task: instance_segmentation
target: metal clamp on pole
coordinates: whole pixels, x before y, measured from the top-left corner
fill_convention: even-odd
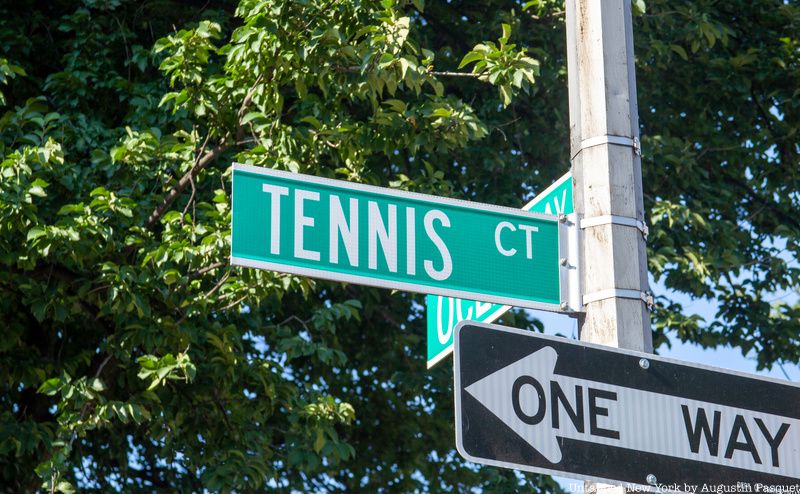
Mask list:
[[[638,137],[631,137],[612,135],[602,135],[582,140],[579,148],[571,157],[573,160],[579,153],[585,149],[606,144],[610,144],[631,147],[637,156],[641,156],[641,144]]]
[[[637,228],[642,234],[645,240],[648,238],[649,229],[645,223],[635,218],[615,215],[604,215],[588,218],[582,218],[580,221],[580,228],[583,229],[608,224],[626,226]]]
[[[611,298],[640,299],[646,304],[648,310],[652,311],[655,306],[653,294],[649,291],[642,291],[630,289],[623,289],[616,288],[597,291],[584,295],[582,301],[584,305],[594,302]]]

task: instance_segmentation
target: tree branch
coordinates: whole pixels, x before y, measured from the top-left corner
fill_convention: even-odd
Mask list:
[[[528,14],[530,18],[536,21],[553,19],[559,17],[565,16],[566,11],[556,11],[544,16],[539,16],[529,12]]]
[[[463,72],[441,71],[433,71],[431,70],[427,73],[435,76],[452,77],[458,77],[477,78],[484,74],[480,73]],[[347,67],[339,66],[335,66],[334,69],[339,72],[348,73],[361,73],[361,67],[357,66],[351,66]]]
[[[248,295],[244,295],[246,296],[243,296],[237,300],[227,305],[220,309],[220,311],[225,311],[230,309],[238,305],[246,299]]]
[[[479,73],[456,72],[448,71],[429,71],[428,73],[436,76],[451,77],[457,77],[478,78],[483,74]]]
[[[204,267],[193,272],[188,275],[189,278],[192,279],[199,277],[206,273],[222,267],[227,266],[228,262],[222,261]]]
[[[97,371],[95,373],[94,378],[99,378],[104,368],[109,362],[113,357],[113,355],[112,354],[108,354],[98,367]]]
[[[223,275],[214,286],[214,287],[203,296],[207,298],[214,294],[230,276],[230,271],[227,272],[223,274]]]
[[[790,225],[796,229],[800,229],[800,222],[794,217],[779,209],[778,205],[768,200],[754,192],[747,184],[735,177],[728,175],[723,177],[723,180],[727,183],[733,185],[753,201],[758,203],[772,212],[775,217],[779,219],[782,223]]]
[[[193,185],[194,179],[201,170],[205,168],[211,163],[220,155],[229,149],[231,145],[224,137],[220,143],[202,156],[197,158],[193,166],[178,182],[169,192],[160,204],[147,219],[146,228],[150,230],[169,208],[177,198],[189,185]],[[249,89],[237,113],[238,119],[242,119],[246,110],[252,102],[252,99],[256,90],[262,79],[260,75]],[[241,125],[237,125],[235,144],[242,144],[244,135],[244,127]],[[205,139],[201,153],[207,144],[208,138]]]
[[[252,99],[257,88],[264,76],[260,75],[256,79],[253,84],[249,89],[243,100],[242,104],[237,114],[239,122],[245,116],[245,112],[252,102]],[[239,124],[237,128],[236,137],[237,142],[241,142],[244,138],[244,134],[245,130],[243,126]]]
[[[192,168],[187,172],[169,192],[158,207],[149,215],[146,224],[146,228],[150,230],[174,202],[177,198],[191,183],[199,172],[210,164],[220,155],[229,149],[230,146],[227,141],[223,140],[221,142],[196,161]]]

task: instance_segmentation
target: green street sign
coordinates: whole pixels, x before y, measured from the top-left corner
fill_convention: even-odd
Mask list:
[[[234,163],[233,176],[232,264],[358,284],[491,302],[530,308],[557,310],[566,295],[566,278],[559,264],[560,254],[567,251],[567,225],[556,216],[285,172]]]
[[[433,295],[428,295],[426,299],[427,313],[427,368],[431,368],[453,351],[453,330],[460,321],[467,320],[489,323],[496,320],[512,306]],[[523,210],[546,214],[570,214],[574,212],[572,194],[572,175],[568,172],[524,206]]]

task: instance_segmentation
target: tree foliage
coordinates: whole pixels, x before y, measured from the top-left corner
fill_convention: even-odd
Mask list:
[[[84,0],[0,5],[0,311],[3,328],[0,343],[0,490],[11,492],[58,491],[192,492],[323,491],[537,492],[558,489],[549,478],[471,466],[454,452],[451,374],[444,363],[430,373],[424,370],[424,311],[421,297],[230,266],[230,165],[232,161],[516,207],[567,170],[569,161],[563,3],[556,0],[464,2],[305,0],[178,1]],[[800,8],[791,2],[634,1],[645,195],[651,234],[648,245],[651,272],[665,290],[653,315],[657,343],[669,335],[708,346],[731,344],[756,357],[762,366],[799,361],[797,298],[771,300],[798,287],[798,128],[800,124]],[[675,292],[718,303],[717,317],[707,322],[672,300]],[[505,321],[519,327],[536,328],[533,315],[514,311]]]

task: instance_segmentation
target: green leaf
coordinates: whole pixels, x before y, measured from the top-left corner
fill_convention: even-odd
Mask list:
[[[480,52],[474,51],[467,53],[461,61],[458,67],[460,69],[469,64],[476,61],[481,60],[485,58],[485,54]]]
[[[181,277],[181,275],[179,271],[175,269],[168,269],[164,274],[163,278],[166,285],[171,285],[177,282]]]
[[[511,25],[503,23],[505,24],[502,24],[502,31],[503,33],[501,39],[504,43],[510,38],[512,30],[511,29]]]
[[[32,182],[31,186],[28,190],[29,194],[40,197],[46,197],[47,194],[44,189],[50,185],[47,182],[39,178],[38,178]]]
[[[323,126],[321,122],[315,117],[313,116],[306,116],[302,118],[299,121],[307,123],[311,125],[316,129],[318,130],[322,128]]]
[[[307,87],[304,80],[302,76],[299,76],[294,79],[295,90],[297,93],[298,97],[302,99],[306,97],[308,93]]]
[[[405,112],[407,108],[407,104],[401,100],[393,99],[388,99],[383,101],[383,103],[391,108],[396,112],[401,113]]]
[[[90,386],[94,391],[101,392],[105,390],[105,386],[102,380],[98,378],[93,378],[90,382]]]
[[[36,178],[32,183],[33,186],[35,186],[43,188],[47,188],[50,184],[48,182],[40,178]]]
[[[114,163],[122,161],[125,157],[127,150],[124,146],[118,146],[111,149],[110,155]]]
[[[62,386],[62,382],[60,378],[52,378],[47,380],[38,388],[37,392],[44,395],[52,396],[56,394],[60,390]]]
[[[684,48],[679,45],[671,44],[673,45],[670,45],[671,50],[675,52],[677,54],[684,60],[688,61],[688,55]]]
[[[522,87],[523,79],[526,73],[522,70],[516,70],[513,75],[512,79],[512,83],[515,87],[520,88]]]
[[[317,432],[315,441],[313,446],[315,451],[315,452],[319,453],[325,445],[326,443],[322,430],[318,429]]]
[[[264,114],[261,112],[255,111],[251,111],[253,112],[248,112],[242,119],[240,123],[242,125],[244,125],[258,118],[264,118]]]
[[[117,403],[111,406],[120,420],[124,424],[128,424],[130,420],[129,414],[127,409],[125,405],[120,403]]]
[[[38,227],[38,226],[30,229],[27,234],[26,239],[27,241],[31,241],[43,236],[46,234],[46,229],[43,227]]]
[[[511,103],[512,99],[511,93],[511,89],[509,85],[499,85],[499,91],[504,107],[507,107]]]
[[[400,68],[400,79],[405,79],[407,71],[408,71],[409,67],[409,61],[405,58],[399,58],[398,61]]]
[[[76,491],[73,485],[69,482],[65,480],[60,480],[55,488],[56,492],[60,492],[63,494],[75,494]]]

